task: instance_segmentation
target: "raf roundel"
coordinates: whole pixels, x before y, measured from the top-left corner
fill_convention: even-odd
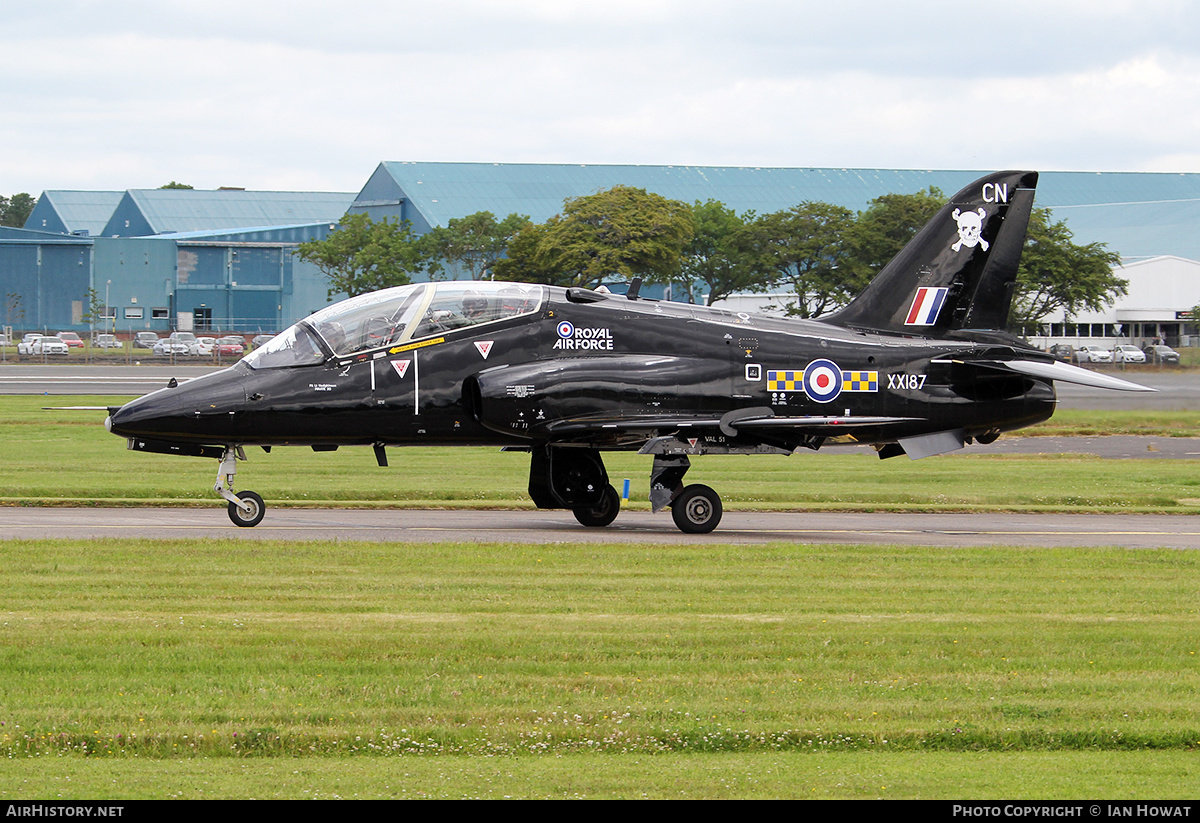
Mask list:
[[[842,373],[840,367],[832,361],[825,359],[817,359],[809,363],[804,372],[803,379],[804,390],[811,400],[822,403],[831,402],[839,396],[842,390]]]
[[[574,335],[574,328],[572,323],[568,321],[561,321],[557,327],[557,332],[561,339],[571,339]]]

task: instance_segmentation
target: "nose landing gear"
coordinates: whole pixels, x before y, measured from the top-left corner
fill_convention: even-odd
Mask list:
[[[252,527],[261,522],[265,514],[266,506],[261,496],[252,491],[233,492],[234,478],[237,471],[236,463],[238,459],[246,460],[242,446],[226,446],[221,460],[214,489],[220,496],[228,501],[228,514],[232,522],[239,527]]]

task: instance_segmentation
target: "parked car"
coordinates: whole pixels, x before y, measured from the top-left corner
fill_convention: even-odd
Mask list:
[[[30,345],[30,354],[37,355],[59,355],[66,356],[69,351],[67,344],[62,340],[56,337],[44,336],[40,336]]]
[[[183,344],[186,348],[186,353],[192,355],[198,354],[198,348],[197,339],[194,333],[190,332],[174,332],[169,335],[168,339],[174,342]]]
[[[1144,363],[1146,358],[1143,352],[1134,346],[1126,344],[1122,344],[1115,347],[1113,351],[1113,362],[1134,363]]]
[[[1074,350],[1072,346],[1068,344],[1054,344],[1047,349],[1049,354],[1065,362],[1071,362],[1074,357]]]
[[[133,344],[133,348],[142,348],[153,349],[155,345],[159,340],[158,335],[153,332],[145,331],[135,333]]]
[[[56,337],[63,342],[70,348],[85,348],[84,342],[77,333],[68,331],[58,332]]]
[[[1111,350],[1106,349],[1096,346],[1080,346],[1075,353],[1077,363],[1113,363],[1113,354]]]
[[[1143,352],[1149,362],[1163,364],[1178,365],[1180,362],[1180,355],[1176,350],[1164,345],[1149,345],[1144,348]]]
[[[243,338],[236,336],[226,336],[218,339],[216,346],[217,354],[221,356],[240,356],[244,354],[245,348]]]
[[[276,336],[272,334],[260,334],[252,338],[251,343],[253,348],[256,349],[264,345]]]
[[[211,337],[203,336],[196,338],[196,343],[195,354],[199,356],[209,356],[213,354],[216,343],[216,339]]]
[[[191,347],[184,341],[168,339],[162,339],[155,343],[152,349],[153,354],[159,356],[185,356],[191,354]]]
[[[93,345],[98,348],[108,349],[113,348],[122,348],[122,343],[112,334],[97,334],[94,339]]]
[[[17,348],[19,354],[27,355],[32,353],[32,346],[34,342],[44,336],[36,333],[29,333],[24,335]]]

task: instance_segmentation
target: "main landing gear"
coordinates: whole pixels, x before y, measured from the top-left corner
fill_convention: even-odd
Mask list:
[[[570,509],[579,523],[589,527],[603,527],[611,524],[620,512],[620,497],[609,481],[599,451],[588,448],[544,446],[532,450],[529,493],[538,508]],[[704,534],[713,531],[720,522],[723,511],[719,495],[710,487],[699,484],[683,486],[682,479],[690,466],[688,456],[681,454],[663,455],[655,455],[651,478],[650,500],[655,513],[670,507],[675,524],[681,531],[691,534]]]
[[[233,492],[234,477],[237,471],[236,464],[237,459],[246,460],[241,446],[227,446],[221,459],[214,489],[220,496],[228,501],[228,512],[231,522],[240,527],[252,527],[261,522],[265,514],[266,506],[261,496],[252,491]]]
[[[670,505],[675,524],[682,531],[689,534],[705,534],[714,530],[721,520],[723,509],[719,495],[711,488],[703,484],[682,485],[682,478],[690,467],[690,462],[686,454],[672,455],[655,455],[651,476],[650,498],[653,512],[658,512]]]
[[[610,525],[616,518],[620,511],[620,497],[615,488],[610,484],[605,484],[602,492],[600,501],[594,506],[573,508],[572,511],[578,522],[585,526],[592,527],[604,527]]]
[[[683,488],[677,497],[671,502],[672,516],[677,527],[685,533],[696,534],[710,533],[719,524],[723,511],[719,495],[710,487],[700,484],[693,484]]]

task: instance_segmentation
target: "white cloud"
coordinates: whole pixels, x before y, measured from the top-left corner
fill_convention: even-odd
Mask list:
[[[954,3],[817,2],[617,0],[600,4],[555,0],[358,4],[148,0],[107,3],[52,0],[9,12],[0,35],[0,69],[9,80],[0,91],[1,191],[152,186],[174,178],[202,186],[357,190],[380,160],[444,160],[993,168],[1018,165],[1054,169],[1164,169],[1200,171],[1194,144],[1197,124],[1197,12],[1180,0],[1018,0],[1003,7]]]

